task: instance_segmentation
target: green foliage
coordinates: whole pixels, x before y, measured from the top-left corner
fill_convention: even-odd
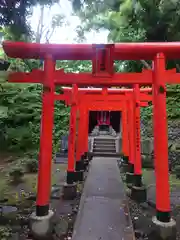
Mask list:
[[[177,85],[167,85],[167,92],[168,90],[167,97],[168,95],[167,100],[167,111],[169,119],[179,119],[180,117],[180,86],[179,84]]]
[[[33,149],[38,143],[38,137],[33,135],[39,133],[39,117],[41,109],[40,94],[41,90],[41,86],[33,86],[29,85],[29,86],[21,84],[12,84],[6,83],[1,85],[0,98],[0,105],[7,107],[9,113],[5,117],[0,119],[1,132],[0,137],[1,135],[2,146],[1,144],[2,151],[7,149],[11,151],[27,151]]]
[[[76,13],[82,20],[80,31],[81,36],[93,29],[100,31],[105,29],[109,31],[108,40],[110,42],[150,42],[179,41],[180,35],[179,27],[180,21],[180,2],[177,0],[151,0],[153,1],[145,0],[121,0],[107,1],[85,0],[83,2],[79,0],[79,9],[73,8]],[[177,85],[173,86],[171,85],[166,88],[173,93],[167,97],[167,112],[170,119],[180,118],[180,87]],[[117,71],[136,72],[140,72],[144,68],[151,68],[151,61],[122,61],[117,64]],[[152,114],[152,106],[142,109],[142,118],[146,120],[150,119]],[[176,67],[180,71],[180,61],[167,61],[167,68],[172,68]]]
[[[78,60],[80,61],[57,61],[56,66],[59,69],[63,68],[65,72],[91,72],[92,70],[92,63],[89,61],[82,61]]]
[[[39,150],[40,128],[41,109],[42,105],[41,101],[42,87],[41,85],[27,84],[18,84],[4,83],[0,85],[0,111],[7,110],[7,113],[1,114],[0,119],[0,139],[1,143],[0,147],[0,151],[10,152],[18,154],[25,154],[29,161],[25,160],[25,162],[34,161],[30,159],[37,159]],[[69,126],[69,108],[64,106],[64,103],[56,100],[55,105],[54,123],[53,140],[53,151],[56,152],[58,151],[60,140],[61,135],[67,134]],[[66,72],[78,72],[84,71],[88,72],[91,71],[91,63],[87,61],[57,61],[57,68],[64,68]],[[9,59],[11,63],[9,70],[18,71],[30,71],[34,68],[39,68],[40,64],[38,61],[25,61],[21,60]],[[56,88],[56,92],[60,92],[60,88]]]
[[[11,228],[6,226],[0,226],[0,239],[2,240],[6,240],[10,239],[10,238],[12,235]]]
[[[4,106],[8,108],[8,114],[0,117],[0,136],[1,142],[0,151],[8,151],[25,153],[29,152],[33,156],[32,152],[37,153],[39,144],[40,128],[41,104],[41,95],[42,87],[39,85],[35,85],[13,84],[6,83],[1,85],[0,100],[0,106]],[[69,109],[64,107],[64,104],[60,102],[56,102],[55,107],[55,115],[54,120],[55,124],[54,133],[54,147],[60,138],[60,135],[65,134],[68,128]]]
[[[25,165],[26,163],[26,168],[28,173],[36,173],[38,170],[38,163],[37,159],[28,159],[30,160],[26,160]]]
[[[22,167],[20,166],[16,166],[12,168],[11,168],[9,172],[9,174],[10,178],[13,183],[18,183],[22,181],[22,177],[24,176],[24,171]]]
[[[71,0],[76,14],[82,19],[82,24],[77,29],[80,41],[84,39],[84,33],[92,29],[98,31],[102,29],[108,30],[109,34],[108,38],[109,42],[127,42],[160,41],[174,41],[179,40],[180,30],[179,32],[180,17],[180,5],[178,0],[161,1],[157,0],[150,1],[146,0],[113,0],[115,1],[102,0]],[[20,153],[28,153],[29,158],[37,159],[37,155],[39,148],[40,123],[41,109],[41,95],[42,89],[41,85],[17,84],[11,84],[8,83],[0,85],[0,140],[1,142],[0,151],[10,151]],[[8,39],[28,41],[32,41],[32,36],[25,31],[23,33],[21,26],[24,25],[24,30],[28,28],[26,21],[26,17],[30,14],[30,8],[36,4],[53,4],[57,0],[52,0],[24,1],[24,7],[20,4],[17,11],[21,11],[22,15],[15,16],[11,13],[16,3],[21,1],[13,1],[12,8],[4,9],[4,19],[0,19],[0,21],[5,21],[1,25],[6,27],[2,29],[5,39]],[[68,132],[69,112],[69,108],[64,106],[63,102],[56,101],[55,105],[54,128],[54,152],[59,146],[60,136]],[[180,118],[180,85],[167,86],[168,91],[167,106],[168,117],[171,119]],[[87,61],[57,61],[56,68],[64,68],[65,72],[90,72],[92,68],[91,62]],[[116,71],[140,72],[145,67],[151,67],[151,61],[122,61],[116,62]],[[11,63],[9,70],[18,71],[30,71],[35,68],[41,68],[42,64],[40,61],[30,60],[8,59]],[[149,120],[152,114],[152,105],[146,108],[142,108],[142,119]],[[167,63],[167,68],[179,67],[180,61],[172,61]],[[21,35],[14,30],[12,34],[12,27],[17,27],[18,20],[19,16],[22,16],[21,21],[22,25],[18,25]],[[58,15],[53,18],[52,25],[61,24],[62,18]],[[62,90],[58,86],[56,90],[58,93]],[[4,56],[5,60],[8,57]]]
[[[173,171],[175,173],[176,177],[176,178],[180,179],[180,166],[179,165],[175,167]]]
[[[143,122],[148,122],[151,118],[152,120],[152,105],[149,106],[144,108],[141,108],[141,119],[145,121]]]
[[[17,0],[4,0],[6,1],[1,1],[0,16],[0,26],[7,27],[9,28],[9,30],[14,37],[15,37],[17,41],[22,35],[26,36],[30,36],[31,30],[29,24],[28,26],[27,17],[32,14],[32,7],[38,4],[43,5],[51,5],[60,1],[56,0],[23,0],[25,1]]]
[[[45,6],[49,6],[49,7],[57,3],[57,4],[62,2],[59,0],[7,0],[3,0],[5,1],[1,1],[0,16],[0,26],[8,28],[9,32],[15,41],[16,40],[23,40],[21,39],[28,41],[32,36],[31,27],[26,19],[32,15],[32,8],[38,5]],[[61,19],[60,15],[56,15],[52,22],[52,29],[56,25],[60,23],[62,19]],[[74,0],[70,0],[73,6],[77,9],[78,9],[80,5],[79,5],[81,1]]]

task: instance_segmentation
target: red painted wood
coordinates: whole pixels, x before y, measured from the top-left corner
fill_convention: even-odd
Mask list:
[[[106,77],[98,77],[98,78],[93,76],[92,73],[66,73],[65,74],[63,70],[56,70],[54,79],[55,85],[67,85],[78,84],[78,86],[85,86],[90,85],[94,86],[98,85],[105,86],[120,86],[132,84],[149,85],[153,84],[152,83],[152,71],[150,70],[143,70],[142,73],[117,73],[113,75],[114,76],[108,78]],[[39,83],[43,84],[44,80],[44,72],[41,70],[33,70],[33,71],[29,73],[17,72],[13,72],[9,73],[8,81],[10,82],[25,83]],[[172,69],[170,70],[166,70],[166,73],[163,79],[165,83],[172,84],[176,84],[180,82],[180,73],[176,73],[176,69]]]
[[[141,140],[140,123],[140,90],[138,85],[135,85],[134,88],[134,99],[133,103],[134,107],[134,126],[135,136],[134,141],[135,151],[134,171],[135,175],[142,175],[142,169],[141,152]]]
[[[4,41],[3,44],[3,48],[6,54],[10,57],[17,58],[40,59],[44,59],[47,54],[51,54],[54,59],[63,60],[92,60],[94,56],[95,51],[94,50],[95,46],[99,47],[104,48],[104,49],[109,48],[109,44],[95,44],[97,45],[91,44],[46,44],[32,43],[18,42]],[[113,45],[112,56],[113,60],[139,60],[143,59],[148,60],[152,60],[159,52],[163,52],[168,59],[178,59],[180,54],[180,42],[147,43],[143,42],[144,43],[118,43]]]
[[[83,149],[82,149],[84,138],[83,140],[84,129],[84,125],[87,124],[85,121],[83,113],[83,109],[82,107],[78,107],[79,111],[79,115],[78,130],[77,142],[76,149],[76,161],[79,161],[81,159],[81,155],[83,151]]]
[[[74,172],[75,170],[75,149],[76,131],[76,126],[77,108],[77,104],[76,100],[78,92],[77,84],[73,86],[72,97],[71,109],[70,116],[69,132],[68,145],[68,172]]]
[[[122,134],[122,151],[125,156],[129,156],[129,145],[128,130],[128,109],[126,103],[126,101],[123,108],[123,109],[121,113],[121,124],[122,130],[121,128]]]
[[[165,84],[163,80],[165,74],[165,59],[163,54],[158,54],[154,60],[154,73],[153,96],[154,96],[153,101],[154,105],[153,110],[153,114],[154,136],[154,149],[156,184],[156,209],[163,212],[170,212],[170,191],[169,180],[168,147],[168,139],[167,124],[166,101],[166,88]]]
[[[47,87],[44,87],[44,90],[42,96],[42,106],[41,123],[40,142],[39,161],[38,176],[37,199],[36,203],[40,206],[44,206],[49,204],[50,195],[51,187],[51,175],[52,153],[52,142],[53,126],[54,104],[54,100],[53,96],[54,92],[54,88],[53,81],[52,82],[55,66],[55,64],[52,59],[48,57],[45,62],[45,67],[46,79],[45,77]]]

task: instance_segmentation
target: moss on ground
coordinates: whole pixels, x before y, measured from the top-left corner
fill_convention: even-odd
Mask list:
[[[7,199],[7,200],[6,204],[15,205],[22,202],[28,197],[32,195],[36,194],[37,186],[37,173],[25,173],[21,183],[17,184],[18,185],[13,185],[10,183],[8,175],[4,172],[0,171],[0,200],[2,200]],[[66,168],[66,164],[53,164],[52,169],[52,185],[56,184],[60,184],[61,179],[60,175],[65,175]]]
[[[143,169],[143,176],[144,184],[148,186],[149,185],[155,184],[155,177],[154,170],[148,169]],[[180,188],[180,179],[177,179],[175,174],[170,174],[169,177],[170,187],[173,188]]]

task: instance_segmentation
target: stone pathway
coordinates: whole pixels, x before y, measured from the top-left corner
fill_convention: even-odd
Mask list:
[[[72,240],[110,240],[108,239],[118,240],[122,239],[127,240],[133,240],[134,238],[131,220],[130,221],[128,209],[126,203],[126,197],[124,187],[120,176],[119,169],[117,163],[118,158],[98,157],[94,157],[90,166],[89,172],[85,183],[83,193],[81,199],[79,210],[76,220],[73,233]]]

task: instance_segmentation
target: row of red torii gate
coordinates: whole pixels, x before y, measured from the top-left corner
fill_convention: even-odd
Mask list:
[[[153,103],[154,150],[154,161],[156,181],[156,219],[161,222],[166,223],[171,222],[170,195],[168,161],[168,141],[166,107],[166,84],[178,84],[180,81],[180,74],[176,72],[176,69],[166,70],[166,59],[178,59],[180,54],[180,43],[127,43],[100,45],[92,44],[72,44],[68,45],[52,44],[43,44],[16,42],[5,41],[3,45],[4,50],[8,57],[14,58],[31,59],[44,59],[44,70],[34,69],[31,73],[15,72],[9,73],[8,82],[43,84],[41,127],[38,181],[38,185],[36,207],[36,216],[41,217],[49,214],[49,209],[51,182],[52,146],[53,119],[54,111],[54,102],[57,100],[65,101],[66,104],[71,107],[70,118],[70,125],[68,145],[68,160],[67,177],[64,192],[70,187],[74,186],[76,180],[82,178],[82,172],[88,150],[88,111],[113,111],[117,110],[122,112],[122,151],[124,159],[128,164],[128,171],[127,175],[133,175],[133,181],[134,191],[138,191],[143,186],[142,181],[140,131],[140,107],[146,107],[149,101]],[[151,70],[144,70],[138,73],[118,73],[114,72],[114,60],[140,60],[142,59],[147,60],[152,60],[153,66]],[[63,69],[56,70],[56,60],[92,60],[92,73],[65,73]],[[55,88],[58,86],[70,86],[73,88],[63,88],[63,94],[57,94]],[[77,111],[79,118],[79,123],[77,142],[77,146],[75,146],[76,132],[76,123]],[[100,86],[103,88],[96,92],[93,88],[83,89],[86,86]],[[119,87],[119,89],[109,88],[107,87]],[[127,85],[132,87],[127,90]],[[76,147],[76,156],[74,155]]]

